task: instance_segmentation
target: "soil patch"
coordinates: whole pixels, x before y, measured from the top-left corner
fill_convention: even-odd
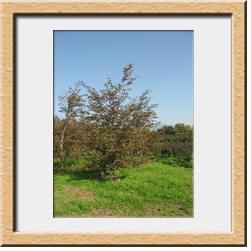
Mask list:
[[[69,196],[69,200],[80,198],[81,199],[89,201],[93,201],[94,197],[94,192],[90,191],[85,191],[78,187],[68,185],[64,185],[64,191],[55,190],[54,192],[54,196],[60,196],[61,194],[66,192],[68,196],[67,197]]]

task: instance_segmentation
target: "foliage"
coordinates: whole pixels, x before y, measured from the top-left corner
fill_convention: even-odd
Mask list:
[[[188,131],[192,128],[190,127],[192,126],[188,125],[183,126],[189,130],[186,131]]]
[[[182,126],[176,126],[175,129],[175,134],[182,133],[184,133],[184,127]]]
[[[165,125],[163,126],[161,127],[163,128],[158,129],[158,132],[165,135],[168,134],[168,135],[173,134],[174,134],[174,127],[170,125],[170,126]]]
[[[189,132],[191,129],[190,125],[184,125],[184,123],[177,123],[174,127],[170,125],[169,126],[165,125],[163,125],[161,129],[160,127],[157,131],[162,134],[165,135],[171,135],[175,134],[176,135],[185,133],[189,133]]]
[[[176,167],[193,168],[193,162],[192,158],[191,160],[186,157],[183,157],[180,159],[175,156],[170,156],[172,157],[167,158],[151,157],[151,160],[164,164],[170,165]]]
[[[159,132],[162,134],[166,134],[166,133],[168,126],[167,125],[163,125],[162,128],[159,129]]]
[[[157,158],[161,158],[165,161],[163,163],[169,164],[175,166],[182,166],[188,168],[193,168],[193,135],[190,130],[190,132],[188,133],[183,133],[178,135],[180,136],[172,135],[158,135],[155,139],[157,147],[155,145],[155,151],[153,159]]]
[[[171,135],[161,135],[161,134],[156,137],[155,140],[161,142],[184,142],[188,141],[189,142],[193,142],[193,136],[192,132],[188,132],[190,133],[183,133]]]
[[[82,83],[88,92],[87,97],[88,105],[87,103],[88,115],[85,119],[90,122],[91,126],[89,129],[89,146],[93,153],[90,157],[93,161],[92,166],[99,169],[103,177],[109,175],[112,180],[114,175],[114,170],[119,170],[126,167],[132,167],[144,163],[152,154],[150,150],[147,146],[153,144],[153,140],[156,135],[145,129],[157,126],[156,120],[157,116],[154,110],[157,106],[157,104],[148,105],[151,99],[147,97],[150,91],[146,90],[142,95],[137,98],[131,99],[128,94],[131,89],[127,87],[131,85],[136,78],[131,77],[133,70],[133,64],[129,64],[123,71],[122,83],[117,84],[113,84],[109,77],[104,89],[98,91]]]
[[[185,135],[183,136],[167,137],[166,136],[165,141],[170,142],[170,143],[173,142],[188,142],[186,141],[190,142],[193,142],[193,138],[189,136],[191,135]]]
[[[186,157],[189,161],[192,157],[193,149],[193,143],[189,142],[179,142],[169,143],[170,142],[163,144],[160,151],[161,155],[161,157],[167,158],[172,156],[173,155],[177,157],[179,159],[183,159],[181,158]]]
[[[170,125],[170,126],[167,127],[166,134],[174,134],[174,127]]]
[[[177,127],[184,127],[184,123],[178,123],[176,124],[175,124],[174,128],[175,126],[175,130]]]
[[[53,154],[54,158],[61,156],[60,155],[60,149],[61,151],[60,147],[61,133],[61,123],[60,119],[56,116],[54,116],[53,121]]]
[[[57,155],[60,155],[61,161],[61,169],[63,169],[63,164],[65,157],[73,156],[79,158],[85,146],[84,142],[83,131],[85,123],[83,123],[83,119],[80,122],[76,119],[80,117],[83,118],[85,114],[85,102],[84,95],[80,95],[81,87],[80,89],[81,83],[77,82],[74,89],[70,87],[68,91],[64,94],[59,96],[59,112],[64,114],[64,118],[59,118],[56,116],[54,116],[54,157],[57,157]]]

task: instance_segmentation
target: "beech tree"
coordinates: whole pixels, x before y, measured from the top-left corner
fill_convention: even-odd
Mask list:
[[[86,113],[85,108],[85,102],[86,102],[84,98],[85,94],[80,94],[82,82],[76,83],[74,88],[70,87],[68,91],[65,92],[65,94],[59,96],[59,112],[63,114],[63,118],[54,118],[54,141],[57,146],[57,151],[60,152],[61,165],[61,169],[63,169],[63,162],[67,154],[68,156],[77,157],[81,153],[82,149],[85,145],[81,143],[81,140],[83,132],[83,127],[81,128],[77,119],[81,117],[82,119]],[[81,122],[82,126],[85,124]]]
[[[87,105],[88,115],[86,118],[91,124],[90,130],[88,135],[89,139],[89,146],[92,151],[90,158],[93,162],[92,166],[99,169],[102,178],[108,177],[113,181],[114,175],[114,170],[119,170],[126,167],[131,167],[143,163],[151,156],[151,152],[149,146],[153,146],[154,134],[144,128],[152,128],[158,125],[156,120],[157,116],[154,110],[158,104],[149,104],[151,98],[148,98],[149,90],[144,91],[142,95],[133,99],[129,97],[130,86],[138,77],[131,77],[135,65],[131,64],[124,68],[121,83],[114,85],[109,77],[107,82],[105,88],[100,90],[99,92],[83,83],[83,85],[88,93],[87,96]]]

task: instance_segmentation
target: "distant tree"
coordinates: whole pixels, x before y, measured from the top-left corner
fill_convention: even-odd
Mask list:
[[[191,125],[185,125],[184,128],[184,132],[188,133],[191,127],[189,126]]]
[[[177,123],[176,125],[175,123],[175,128],[178,127],[184,127],[184,123]]]
[[[166,132],[168,128],[168,126],[167,125],[163,125],[161,129],[164,135],[165,133],[166,135]]]
[[[66,154],[74,156],[74,152],[76,154],[78,149],[79,151],[79,147],[77,143],[79,140],[80,131],[78,129],[77,123],[76,119],[84,116],[86,112],[85,109],[85,103],[84,94],[80,94],[82,82],[76,83],[74,88],[70,87],[68,91],[64,94],[59,96],[59,112],[65,116],[61,119],[55,117],[54,124],[54,130],[56,134],[54,139],[55,143],[59,143],[59,147],[61,163],[61,169],[63,169],[63,162]],[[66,141],[66,136],[68,136],[68,141]],[[75,135],[78,134],[78,136]]]
[[[175,126],[175,134],[179,133],[183,133],[184,131],[184,123],[177,123]]]
[[[158,128],[157,131],[159,134],[163,134],[163,130],[160,128]]]
[[[137,79],[131,77],[133,70],[133,64],[129,64],[123,71],[123,77],[120,84],[113,84],[109,77],[104,89],[98,91],[82,83],[88,92],[87,97],[88,102],[87,106],[89,115],[86,117],[92,125],[89,135],[90,148],[94,151],[90,157],[93,162],[93,166],[99,169],[102,177],[109,177],[112,181],[114,177],[114,171],[127,167],[131,167],[145,162],[151,155],[151,151],[149,146],[153,146],[153,139],[157,136],[144,128],[155,128],[158,124],[155,119],[157,118],[154,108],[156,108],[157,104],[148,105],[151,99],[147,97],[149,90],[146,90],[142,95],[137,98],[131,99],[128,94],[131,89],[127,88]]]
[[[186,133],[190,132],[189,131],[189,129],[188,128],[184,126],[183,128],[183,132]]]
[[[170,126],[167,127],[166,134],[174,134],[174,127],[170,125]]]
[[[189,125],[185,125],[186,129],[187,127],[189,131],[191,128],[191,126]]]
[[[189,136],[192,138],[194,134],[194,127],[193,125],[189,131]]]

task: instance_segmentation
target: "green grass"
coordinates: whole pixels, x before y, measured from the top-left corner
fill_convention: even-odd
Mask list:
[[[77,160],[73,158],[68,158],[63,162],[64,166],[65,167],[69,168],[73,167],[72,168],[77,166],[81,166],[81,164],[86,163],[88,162],[85,157],[81,157],[81,158]],[[53,162],[53,166],[56,167],[61,167],[61,162],[59,158],[54,158]]]
[[[125,169],[120,171],[116,171],[116,178],[114,181],[106,180],[99,180],[95,171],[81,170],[74,169],[73,166],[85,162],[84,158],[75,163],[65,172],[54,170],[54,217],[193,217],[193,170],[189,168],[182,168],[182,169],[165,164],[155,162],[132,169]]]

